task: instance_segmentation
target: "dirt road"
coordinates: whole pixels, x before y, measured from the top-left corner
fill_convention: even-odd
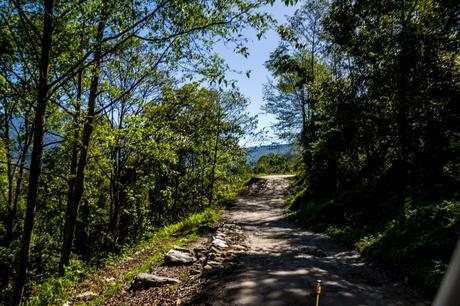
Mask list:
[[[285,176],[270,176],[253,185],[247,195],[240,198],[236,205],[228,211],[226,218],[228,222],[234,222],[242,227],[247,238],[248,252],[240,258],[241,263],[238,268],[215,279],[204,289],[207,303],[214,305],[315,305],[315,284],[319,278],[323,283],[320,300],[320,306],[333,305],[352,306],[365,305],[429,305],[429,303],[416,296],[402,284],[389,280],[373,267],[363,261],[357,252],[344,248],[325,235],[302,230],[294,221],[286,219],[283,213],[283,199],[289,183]]]

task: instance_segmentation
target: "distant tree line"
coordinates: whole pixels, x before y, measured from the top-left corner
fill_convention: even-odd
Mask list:
[[[268,155],[263,155],[258,159],[256,164],[253,169],[253,172],[257,174],[285,174],[290,173],[294,171],[296,161],[294,156],[290,156],[282,154],[266,154]]]

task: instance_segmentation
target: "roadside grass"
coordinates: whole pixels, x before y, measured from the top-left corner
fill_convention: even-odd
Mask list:
[[[72,266],[66,272],[65,276],[57,278],[52,278],[41,284],[34,286],[31,297],[24,305],[61,305],[75,297],[75,295],[82,292],[91,291],[98,294],[97,298],[81,304],[100,305],[106,298],[115,294],[125,283],[130,282],[139,272],[145,272],[162,263],[164,254],[175,245],[182,246],[195,240],[199,237],[209,232],[222,215],[223,211],[222,206],[209,208],[199,213],[193,214],[187,218],[177,223],[165,227],[156,232],[150,239],[141,242],[134,247],[126,249],[120,254],[107,260],[105,267],[97,270],[78,267],[78,262],[73,262]],[[122,260],[127,257],[133,257],[136,264],[124,266]],[[105,275],[118,276],[112,281],[106,281]]]
[[[61,305],[71,300],[79,293],[91,291],[100,296],[81,304],[90,305],[101,305],[105,299],[117,293],[124,284],[130,282],[138,273],[147,271],[161,264],[165,253],[174,246],[183,246],[210,232],[221,217],[225,206],[234,202],[238,196],[244,193],[252,175],[246,175],[239,175],[227,178],[227,182],[216,181],[216,201],[208,208],[200,212],[194,213],[177,223],[165,226],[145,235],[146,238],[133,245],[123,247],[120,252],[105,259],[102,265],[96,268],[86,265],[80,260],[72,260],[63,277],[53,276],[40,283],[32,284],[30,296],[24,305]],[[124,259],[134,257],[135,264],[123,264]],[[112,281],[106,281],[106,276],[118,276]]]
[[[348,246],[356,249],[366,258],[386,268],[392,275],[409,284],[423,289],[430,295],[435,293],[447,268],[452,253],[455,247],[460,231],[460,203],[458,195],[448,198],[444,197],[436,198],[418,197],[413,194],[372,195],[356,191],[322,198],[314,198],[307,196],[306,190],[298,186],[293,186],[288,194],[286,203],[288,211],[287,216],[299,220],[304,227],[310,230],[324,233]]]

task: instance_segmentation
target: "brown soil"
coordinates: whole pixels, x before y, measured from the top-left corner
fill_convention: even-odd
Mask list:
[[[315,289],[317,280],[322,280],[322,291],[320,297],[320,306],[333,305],[349,306],[366,305],[406,305],[410,306],[430,304],[400,283],[392,281],[370,264],[365,262],[357,252],[343,247],[325,235],[304,230],[292,220],[283,215],[284,195],[289,185],[286,176],[268,176],[250,186],[250,191],[237,202],[225,215],[226,222],[233,222],[242,227],[249,249],[247,253],[240,258],[236,269],[223,273],[206,282],[201,292],[190,304],[226,305],[315,305],[316,294]]]
[[[205,270],[202,275],[203,269],[213,259],[211,242],[213,238],[209,234],[188,246],[192,251],[194,248],[203,249],[208,258],[191,266],[170,267],[166,266],[153,267],[151,272],[158,275],[179,278],[183,283],[163,287],[137,291],[130,291],[128,282],[114,295],[105,301],[103,305],[287,305],[315,305],[316,294],[315,289],[317,279],[322,281],[322,289],[319,305],[355,306],[362,305],[400,305],[415,306],[430,305],[428,302],[402,284],[391,280],[373,266],[363,260],[357,252],[344,247],[325,235],[304,230],[294,221],[284,215],[284,196],[289,184],[286,176],[268,176],[253,181],[247,194],[241,197],[232,207],[228,208],[224,216],[224,226],[220,227],[215,235],[227,228],[237,228],[238,233],[227,232],[226,240],[240,247],[244,246],[245,251],[232,255],[231,247],[221,249],[219,253],[224,259],[219,269]],[[92,280],[77,286],[74,290],[78,292],[89,290],[97,291],[98,280],[105,279],[109,276],[119,279],[137,263],[142,261],[162,246],[157,246],[137,253],[130,259],[102,271]]]
[[[200,286],[200,274],[202,270],[202,264],[198,262],[191,265],[171,266],[163,265],[155,267],[149,272],[156,275],[176,278],[181,280],[181,284],[150,288],[147,290],[130,290],[130,283],[125,284],[116,294],[105,301],[104,305],[178,305],[183,304],[183,301],[189,300],[195,295]],[[197,247],[207,244],[210,237],[206,236],[188,246],[192,250]]]

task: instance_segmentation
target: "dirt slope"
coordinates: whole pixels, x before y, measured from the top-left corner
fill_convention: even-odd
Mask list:
[[[226,221],[241,225],[247,238],[248,252],[240,258],[239,268],[209,280],[204,288],[199,303],[217,305],[315,305],[315,284],[318,279],[322,280],[323,288],[320,300],[322,306],[331,305],[352,306],[365,305],[429,305],[429,303],[418,297],[403,285],[389,280],[376,269],[362,260],[358,253],[340,246],[327,236],[303,230],[293,221],[286,219],[283,214],[283,199],[289,183],[285,176],[269,176],[252,185],[248,194],[240,198],[236,205],[227,211]]]

